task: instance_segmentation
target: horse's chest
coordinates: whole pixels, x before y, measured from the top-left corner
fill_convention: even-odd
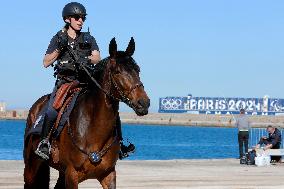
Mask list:
[[[101,177],[101,176],[106,174],[106,173],[115,169],[116,160],[109,160],[107,161],[103,161],[98,164],[93,164],[89,161],[86,161],[83,166],[82,168],[83,168],[82,170],[78,170],[79,175],[78,173],[79,178],[84,179],[82,180],[89,179],[96,179]]]

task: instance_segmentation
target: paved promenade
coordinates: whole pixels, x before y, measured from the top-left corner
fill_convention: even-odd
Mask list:
[[[272,165],[268,167],[260,167],[240,165],[238,160],[234,159],[227,159],[225,160],[181,160],[159,161],[119,161],[117,168],[118,174],[117,183],[118,189],[152,189],[156,188],[163,189],[189,189],[193,188],[200,189],[274,189],[284,188],[284,164]],[[0,189],[23,189],[23,170],[24,166],[23,161],[0,161]],[[101,188],[96,180],[89,180],[80,184],[78,188],[85,189],[90,188],[94,189]],[[52,169],[51,174],[51,186],[54,186],[57,178],[57,171]]]

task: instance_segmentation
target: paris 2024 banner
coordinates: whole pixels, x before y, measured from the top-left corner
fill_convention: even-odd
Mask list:
[[[262,98],[242,98],[236,97],[232,98],[228,97],[229,98],[223,97],[194,97],[191,95],[184,97],[165,97],[159,99],[159,113],[180,113],[203,114],[238,114],[240,109],[245,109],[247,114],[254,115],[284,115],[284,99],[273,98],[269,98],[267,95]]]

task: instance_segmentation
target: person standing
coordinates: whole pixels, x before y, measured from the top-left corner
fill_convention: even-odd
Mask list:
[[[244,154],[248,153],[248,147],[249,133],[250,125],[248,117],[245,113],[245,110],[243,109],[240,110],[240,114],[239,116],[236,120],[236,126],[238,129],[238,134],[239,152],[239,158],[241,158],[245,155]],[[244,150],[245,148],[245,152]]]

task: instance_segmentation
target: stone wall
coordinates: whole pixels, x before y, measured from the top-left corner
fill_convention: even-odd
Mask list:
[[[215,115],[193,114],[176,114],[158,113],[154,113],[146,115],[147,116],[140,117],[132,113],[120,113],[121,118],[124,123],[141,124],[145,124],[168,125],[174,125],[197,126],[206,126],[229,127],[234,127],[235,123],[235,118],[231,115]],[[284,128],[284,116],[248,116],[252,127],[266,127],[269,125],[271,125]],[[235,115],[236,118],[239,115]]]
[[[134,124],[158,125],[173,125],[196,126],[205,126],[228,127],[234,127],[235,122],[235,118],[231,115],[215,115],[193,114],[181,114],[159,113],[151,113],[145,116],[141,117],[138,116],[134,113],[128,113],[120,112],[120,116],[123,123]],[[249,116],[250,121],[252,127],[266,127],[269,125],[271,125],[284,128],[284,116]],[[24,110],[11,110],[4,112],[0,112],[0,119],[26,119],[28,115],[28,111]],[[235,115],[236,118],[238,115]]]

